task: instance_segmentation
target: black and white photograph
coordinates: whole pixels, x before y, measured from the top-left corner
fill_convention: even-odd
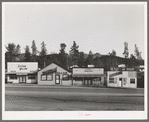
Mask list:
[[[2,77],[2,119],[5,120],[75,120],[99,120],[138,119],[147,119],[147,101],[148,91],[147,74],[147,2],[2,2]]]

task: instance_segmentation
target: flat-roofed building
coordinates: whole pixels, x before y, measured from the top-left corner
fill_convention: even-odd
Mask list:
[[[87,86],[94,85],[103,85],[104,83],[104,79],[105,75],[104,72],[104,68],[98,68],[89,67],[85,68],[74,68],[72,69],[73,85],[89,85]]]
[[[8,62],[7,65],[7,70],[6,75],[7,79],[7,83],[37,83],[37,77],[38,67],[38,63],[36,62]]]
[[[116,87],[131,88],[137,88],[137,71],[132,71],[135,69],[133,68],[124,68],[124,69],[117,71],[119,70],[115,71],[107,71],[107,86],[110,87]]]

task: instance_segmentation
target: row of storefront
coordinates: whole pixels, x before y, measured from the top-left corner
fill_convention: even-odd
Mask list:
[[[86,67],[88,68],[72,68],[72,71],[70,71],[64,68],[58,64],[56,63],[52,63],[46,67],[40,70],[38,68],[38,63],[34,62],[9,62],[7,65],[7,71],[6,73],[7,83],[30,83],[42,85],[75,85],[84,86],[82,85],[89,86],[101,86],[105,84],[110,87],[125,87],[136,88],[137,86],[137,72],[135,71],[109,71],[105,73],[104,68]]]

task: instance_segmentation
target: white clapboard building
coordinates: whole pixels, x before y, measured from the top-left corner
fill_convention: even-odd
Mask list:
[[[41,85],[72,85],[71,74],[71,72],[65,68],[54,62],[55,63],[52,63],[39,71],[38,74],[38,84]]]
[[[112,71],[107,71],[107,86],[110,87],[116,87],[131,88],[137,88],[137,71],[132,71],[135,69],[131,68],[123,68],[122,70]]]
[[[8,62],[7,65],[7,70],[6,75],[7,79],[7,83],[37,83],[37,77],[38,67],[38,63],[36,62]]]

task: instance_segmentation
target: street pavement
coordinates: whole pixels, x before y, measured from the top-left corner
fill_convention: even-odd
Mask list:
[[[23,84],[19,85],[10,84],[6,84],[5,91],[5,110],[8,111],[133,111],[143,111],[144,109],[144,89],[139,89],[109,88],[87,87],[65,86],[41,86],[34,84],[36,85],[27,85]]]

